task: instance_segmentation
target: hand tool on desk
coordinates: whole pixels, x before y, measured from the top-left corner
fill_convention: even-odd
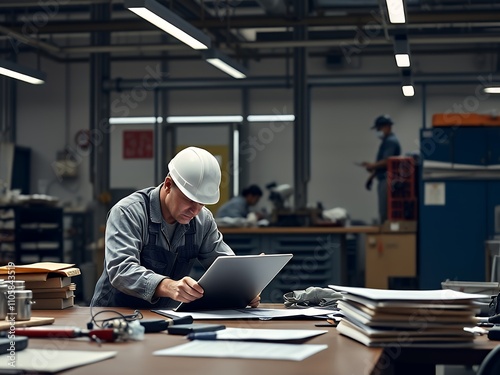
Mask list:
[[[169,320],[161,319],[142,319],[138,321],[145,329],[145,333],[149,333],[160,332],[166,330],[169,326],[185,324],[189,324],[193,323],[193,319],[191,315],[187,315],[187,316],[175,318]]]
[[[51,326],[52,327],[41,327],[19,328],[15,328],[16,335],[25,336],[31,338],[69,338],[88,337],[93,340],[98,341],[114,342],[121,338],[125,334],[121,330],[114,328],[103,328],[84,330],[77,327]]]

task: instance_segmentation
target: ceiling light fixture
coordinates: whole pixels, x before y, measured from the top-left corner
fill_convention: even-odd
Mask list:
[[[46,76],[43,72],[36,70],[30,69],[13,62],[6,60],[0,60],[0,74],[6,76],[29,83],[38,85],[45,83]]]
[[[395,35],[394,40],[394,51],[396,63],[398,67],[402,68],[406,68],[410,67],[410,51],[409,46],[408,39],[406,35]]]
[[[405,11],[404,3],[403,0],[386,0],[386,3],[390,22],[393,23],[397,24],[401,24],[406,22]]]
[[[109,118],[109,124],[113,125],[134,124],[149,124],[162,123],[163,119],[162,117],[156,117],[152,116],[150,117],[113,117]]]
[[[492,86],[490,87],[486,87],[483,89],[484,93],[493,94],[500,94],[500,86]]]
[[[248,73],[246,68],[242,65],[233,60],[228,56],[214,49],[212,49],[207,51],[203,52],[203,56],[206,61],[234,78],[239,79],[246,78]]]
[[[243,121],[243,117],[239,115],[215,115],[213,116],[171,116],[167,117],[166,122],[169,123],[237,123]]]
[[[412,76],[411,71],[410,69],[404,69],[402,72],[402,89],[403,95],[407,97],[411,97],[414,96],[415,92],[413,84]]]
[[[296,119],[294,115],[250,115],[248,116],[247,117],[247,121],[250,122],[292,122]]]
[[[210,48],[211,42],[210,38],[200,30],[196,28],[164,6],[153,0],[125,0],[125,7],[139,16],[143,18],[194,49],[199,50]]]

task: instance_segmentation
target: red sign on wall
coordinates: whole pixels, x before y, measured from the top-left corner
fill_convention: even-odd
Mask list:
[[[146,159],[153,158],[153,130],[145,130],[137,131],[123,131],[123,159]]]

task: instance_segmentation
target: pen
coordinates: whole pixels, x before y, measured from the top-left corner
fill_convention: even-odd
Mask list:
[[[192,332],[187,335],[187,339],[192,340],[216,340],[217,338],[217,333],[215,332]]]

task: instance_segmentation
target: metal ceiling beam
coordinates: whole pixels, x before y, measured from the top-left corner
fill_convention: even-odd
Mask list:
[[[185,45],[179,44],[149,44],[113,45],[60,47],[43,42],[35,44],[31,43],[29,44],[41,49],[53,56],[56,54],[63,56],[79,54],[108,53],[147,52],[170,51],[191,51]],[[314,48],[323,47],[347,47],[366,46],[356,41],[352,39],[312,40],[306,40],[258,42],[240,42],[238,45],[240,49],[255,50],[282,50],[288,48],[295,48],[310,47]],[[482,44],[493,44],[500,43],[500,36],[492,37],[458,37],[454,36],[446,37],[436,37],[431,36],[423,37],[411,38],[411,45],[446,45],[471,44],[475,46]],[[389,46],[393,42],[384,38],[370,40],[370,46]],[[221,49],[227,50],[231,50],[233,46],[225,46],[221,43]],[[2,28],[0,25],[0,32]]]
[[[244,16],[231,18],[230,25],[231,29],[248,28],[292,27],[299,25],[316,26],[342,26],[371,27],[382,26],[382,21],[378,12],[358,14],[350,14],[339,16],[330,16],[308,17],[301,21],[280,17],[258,16]],[[39,33],[55,34],[60,33],[79,33],[83,31],[92,32],[100,31],[123,32],[157,30],[149,23],[139,19],[123,19],[106,22],[99,22],[82,20],[77,23],[73,21],[53,21],[38,29]],[[420,24],[433,24],[437,26],[446,27],[458,23],[462,24],[500,22],[500,9],[496,10],[486,11],[457,12],[453,13],[435,12],[410,13],[407,27],[416,27]],[[223,29],[228,27],[227,23],[217,17],[207,17],[202,20],[189,20],[192,25],[198,28],[217,29]],[[9,26],[14,31],[22,33],[23,23],[19,22]]]
[[[294,79],[291,77],[256,77],[243,80],[221,79],[171,79],[157,83],[159,89],[170,89],[174,90],[191,89],[210,89],[261,88],[290,88],[290,83]],[[309,87],[352,86],[368,86],[401,85],[401,77],[399,72],[393,74],[338,76],[309,76],[307,81]],[[460,73],[445,74],[441,73],[416,75],[414,78],[414,84],[474,84],[478,85],[488,82],[496,82],[500,81],[500,74],[494,74],[491,72],[482,72],[480,73]],[[131,90],[144,82],[140,79],[126,80],[118,79],[114,79],[102,83],[105,90],[116,91]]]

